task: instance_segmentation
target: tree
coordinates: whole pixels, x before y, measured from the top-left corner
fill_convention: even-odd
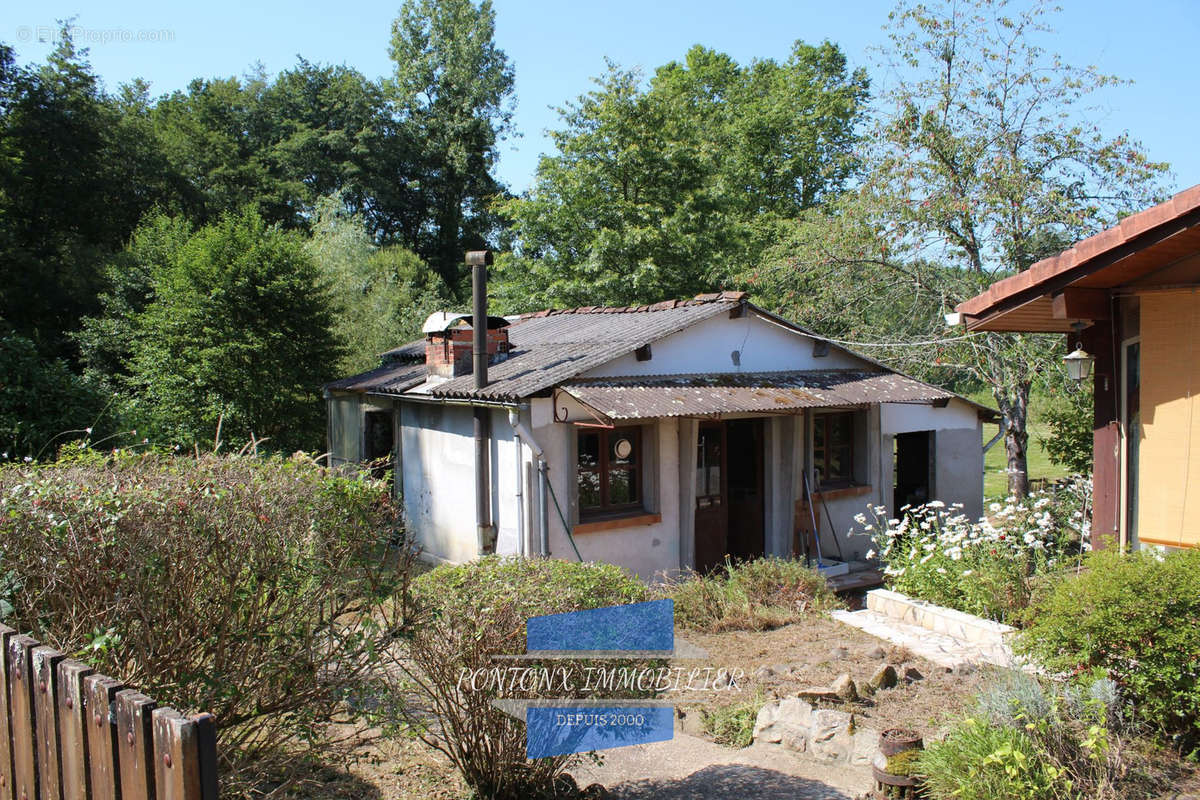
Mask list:
[[[1090,381],[1077,382],[1066,380],[1059,387],[1051,390],[1052,403],[1043,416],[1050,430],[1049,434],[1040,440],[1051,462],[1069,469],[1072,473],[1091,474],[1093,466],[1094,388]]]
[[[1152,163],[1127,133],[1107,139],[1088,118],[1089,94],[1118,80],[1090,68],[1075,67],[1043,49],[1038,41],[1051,31],[1046,21],[1053,8],[1042,0],[1015,14],[1005,0],[975,0],[926,6],[903,4],[889,17],[891,43],[883,55],[896,80],[886,92],[863,154],[863,183],[834,213],[808,215],[794,236],[795,252],[766,266],[758,278],[784,293],[797,272],[819,275],[831,265],[854,286],[867,287],[881,276],[937,301],[920,317],[933,323],[921,329],[875,330],[880,338],[948,339],[931,309],[947,311],[1001,277],[1015,273],[1156,199],[1165,165]],[[1053,339],[1031,335],[990,333],[949,338],[936,356],[973,374],[989,387],[1003,417],[1010,494],[1027,494],[1027,413],[1031,387],[1052,359]]]
[[[241,442],[268,437],[271,450],[314,449],[321,445],[323,426],[320,387],[333,378],[339,352],[333,336],[330,294],[300,235],[267,224],[255,209],[225,216],[179,241],[177,228],[161,220],[135,244],[147,258],[149,294],[135,320],[117,384],[133,398],[132,411],[157,442],[184,445],[213,441],[219,424],[223,441]]]
[[[509,131],[512,110],[513,70],[505,54],[494,42],[495,16],[490,0],[484,0],[478,7],[470,0],[406,0],[393,24],[390,55],[396,69],[385,90],[397,123],[420,153],[415,160],[402,159],[397,172],[384,176],[407,188],[408,200],[415,201],[418,211],[401,220],[400,240],[416,251],[456,292],[465,273],[462,264],[464,250],[483,247],[496,226],[487,206],[503,190],[492,175],[497,156],[497,145]]]
[[[868,89],[864,72],[849,72],[841,50],[827,42],[815,47],[797,41],[787,62],[764,60],[741,66],[728,56],[699,46],[690,49],[683,63],[673,62],[658,69],[646,88],[639,72],[611,65],[594,90],[559,111],[564,126],[552,135],[559,153],[541,158],[534,187],[527,196],[504,203],[501,210],[514,221],[513,237],[522,258],[506,270],[513,297],[535,296],[550,305],[651,302],[714,288],[756,261],[758,252],[774,237],[780,222],[837,194],[853,171],[854,128]]]
[[[312,237],[304,247],[323,272],[330,288],[333,307],[333,333],[343,353],[338,366],[339,373],[349,375],[379,366],[379,354],[421,335],[421,325],[430,313],[446,306],[450,293],[438,276],[427,268],[417,255],[398,245],[377,246],[372,241],[361,218],[347,213],[345,203],[337,196],[319,202]]]
[[[46,63],[36,68],[16,68],[6,47],[0,55],[0,195],[0,314],[20,336],[32,340],[46,357],[74,356],[67,334],[82,316],[96,312],[101,268],[108,255],[122,247],[141,215],[156,204],[170,204],[171,182],[165,164],[147,144],[143,127],[144,98],[138,86],[129,87],[116,98],[105,93],[86,59],[87,51],[75,48],[66,26]]]

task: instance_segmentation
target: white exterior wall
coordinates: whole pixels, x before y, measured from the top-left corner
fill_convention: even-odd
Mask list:
[[[583,374],[587,377],[603,377],[666,374],[723,373],[861,368],[867,363],[834,346],[829,347],[827,357],[812,356],[813,339],[751,313],[735,319],[720,315],[700,322],[686,329],[652,343],[650,361],[638,361],[632,352]],[[739,354],[739,365],[735,365],[731,355],[736,350]]]

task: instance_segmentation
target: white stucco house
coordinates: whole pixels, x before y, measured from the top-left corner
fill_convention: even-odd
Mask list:
[[[934,499],[961,503],[972,517],[982,513],[982,427],[996,412],[935,386],[890,370],[749,303],[744,293],[726,292],[635,308],[588,307],[488,319],[486,385],[477,388],[472,361],[472,315],[436,314],[426,326],[426,338],[386,353],[382,367],[328,385],[329,452],[332,463],[380,461],[391,466],[410,530],[431,560],[462,563],[486,552],[540,554],[616,563],[644,578],[691,568],[704,570],[732,557],[822,555],[845,561],[861,560],[872,545],[866,536],[851,534],[854,516],[870,504],[891,507]]]

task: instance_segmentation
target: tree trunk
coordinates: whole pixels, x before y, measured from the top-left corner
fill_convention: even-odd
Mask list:
[[[1021,498],[1029,494],[1029,483],[1027,457],[1028,435],[1027,424],[1028,406],[1031,387],[1031,381],[1021,381],[1015,385],[1006,387],[994,386],[992,392],[1002,416],[1006,456],[1006,466],[1008,478],[1008,495]]]

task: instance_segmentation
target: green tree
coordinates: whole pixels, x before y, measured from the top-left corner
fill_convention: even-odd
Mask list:
[[[150,294],[143,311],[137,313],[122,377],[117,378],[133,398],[132,410],[157,441],[190,446],[196,442],[212,442],[220,423],[223,441],[244,442],[252,436],[269,439],[268,448],[283,450],[319,448],[322,439],[323,413],[320,401],[321,386],[333,377],[339,353],[332,331],[331,296],[320,271],[305,251],[303,236],[267,224],[255,210],[247,210],[223,218],[197,231],[176,247],[162,246],[159,258],[148,259]],[[151,240],[177,242],[178,231],[163,231],[168,224],[158,221],[159,230],[146,233]]]
[[[853,171],[854,130],[868,89],[863,71],[849,72],[841,50],[827,42],[815,47],[797,41],[786,62],[756,61],[744,67],[726,55],[698,46],[691,49],[683,63],[673,62],[658,69],[646,87],[639,72],[611,65],[595,89],[559,111],[564,127],[552,134],[558,153],[541,158],[534,187],[528,195],[502,204],[502,211],[513,219],[513,236],[521,259],[504,271],[513,299],[535,297],[550,305],[647,302],[715,288],[756,261],[760,250],[776,235],[780,222],[838,192]]]
[[[436,274],[429,270],[416,254],[398,245],[377,246],[371,239],[360,217],[348,213],[341,198],[331,197],[320,202],[311,240],[306,243],[306,250],[324,273],[330,287],[334,313],[333,332],[343,354],[337,369],[343,374],[351,374],[379,366],[379,354],[420,336],[422,322],[434,311],[447,306],[450,293]]]
[[[67,334],[84,315],[96,312],[96,294],[101,285],[101,267],[110,253],[120,249],[144,212],[156,204],[169,204],[172,184],[164,162],[145,141],[143,87],[128,87],[116,98],[105,93],[87,61],[87,50],[76,49],[65,26],[56,47],[43,65],[35,68],[16,68],[6,47],[0,55],[0,260],[0,314],[18,334],[33,341],[47,357],[74,356]]]
[[[936,319],[995,280],[1027,269],[1033,262],[1155,200],[1165,165],[1151,162],[1127,134],[1106,138],[1089,118],[1088,96],[1118,80],[1092,69],[1069,65],[1037,43],[1049,32],[1050,3],[1040,0],[1015,13],[1004,0],[972,0],[958,3],[902,4],[889,18],[891,45],[884,50],[885,65],[895,74],[863,151],[863,179],[854,196],[830,213],[807,214],[792,236],[793,251],[770,259],[756,277],[769,294],[785,297],[806,274],[840,276],[836,284],[854,295],[876,286],[902,285],[905,298],[924,297],[926,328],[859,327],[858,333],[882,339],[937,340],[949,336]],[[988,333],[945,342],[934,357],[963,369],[989,387],[1003,417],[1010,494],[1027,494],[1027,416],[1031,387],[1051,365],[1054,340],[1043,336]]]
[[[1041,439],[1041,443],[1050,460],[1074,473],[1090,474],[1093,468],[1094,388],[1090,380],[1077,383],[1064,379],[1059,386],[1050,390],[1051,404],[1042,417],[1049,427],[1049,434]]]
[[[495,16],[490,0],[475,5],[471,0],[406,0],[393,24],[390,55],[396,69],[385,87],[396,122],[419,150],[416,159],[394,164],[391,179],[407,187],[399,206],[416,203],[416,212],[397,220],[401,228],[399,240],[411,247],[456,291],[465,272],[462,263],[464,250],[483,247],[497,223],[488,209],[490,201],[503,190],[493,176],[498,144],[510,130],[514,73],[505,53],[494,44]]]

